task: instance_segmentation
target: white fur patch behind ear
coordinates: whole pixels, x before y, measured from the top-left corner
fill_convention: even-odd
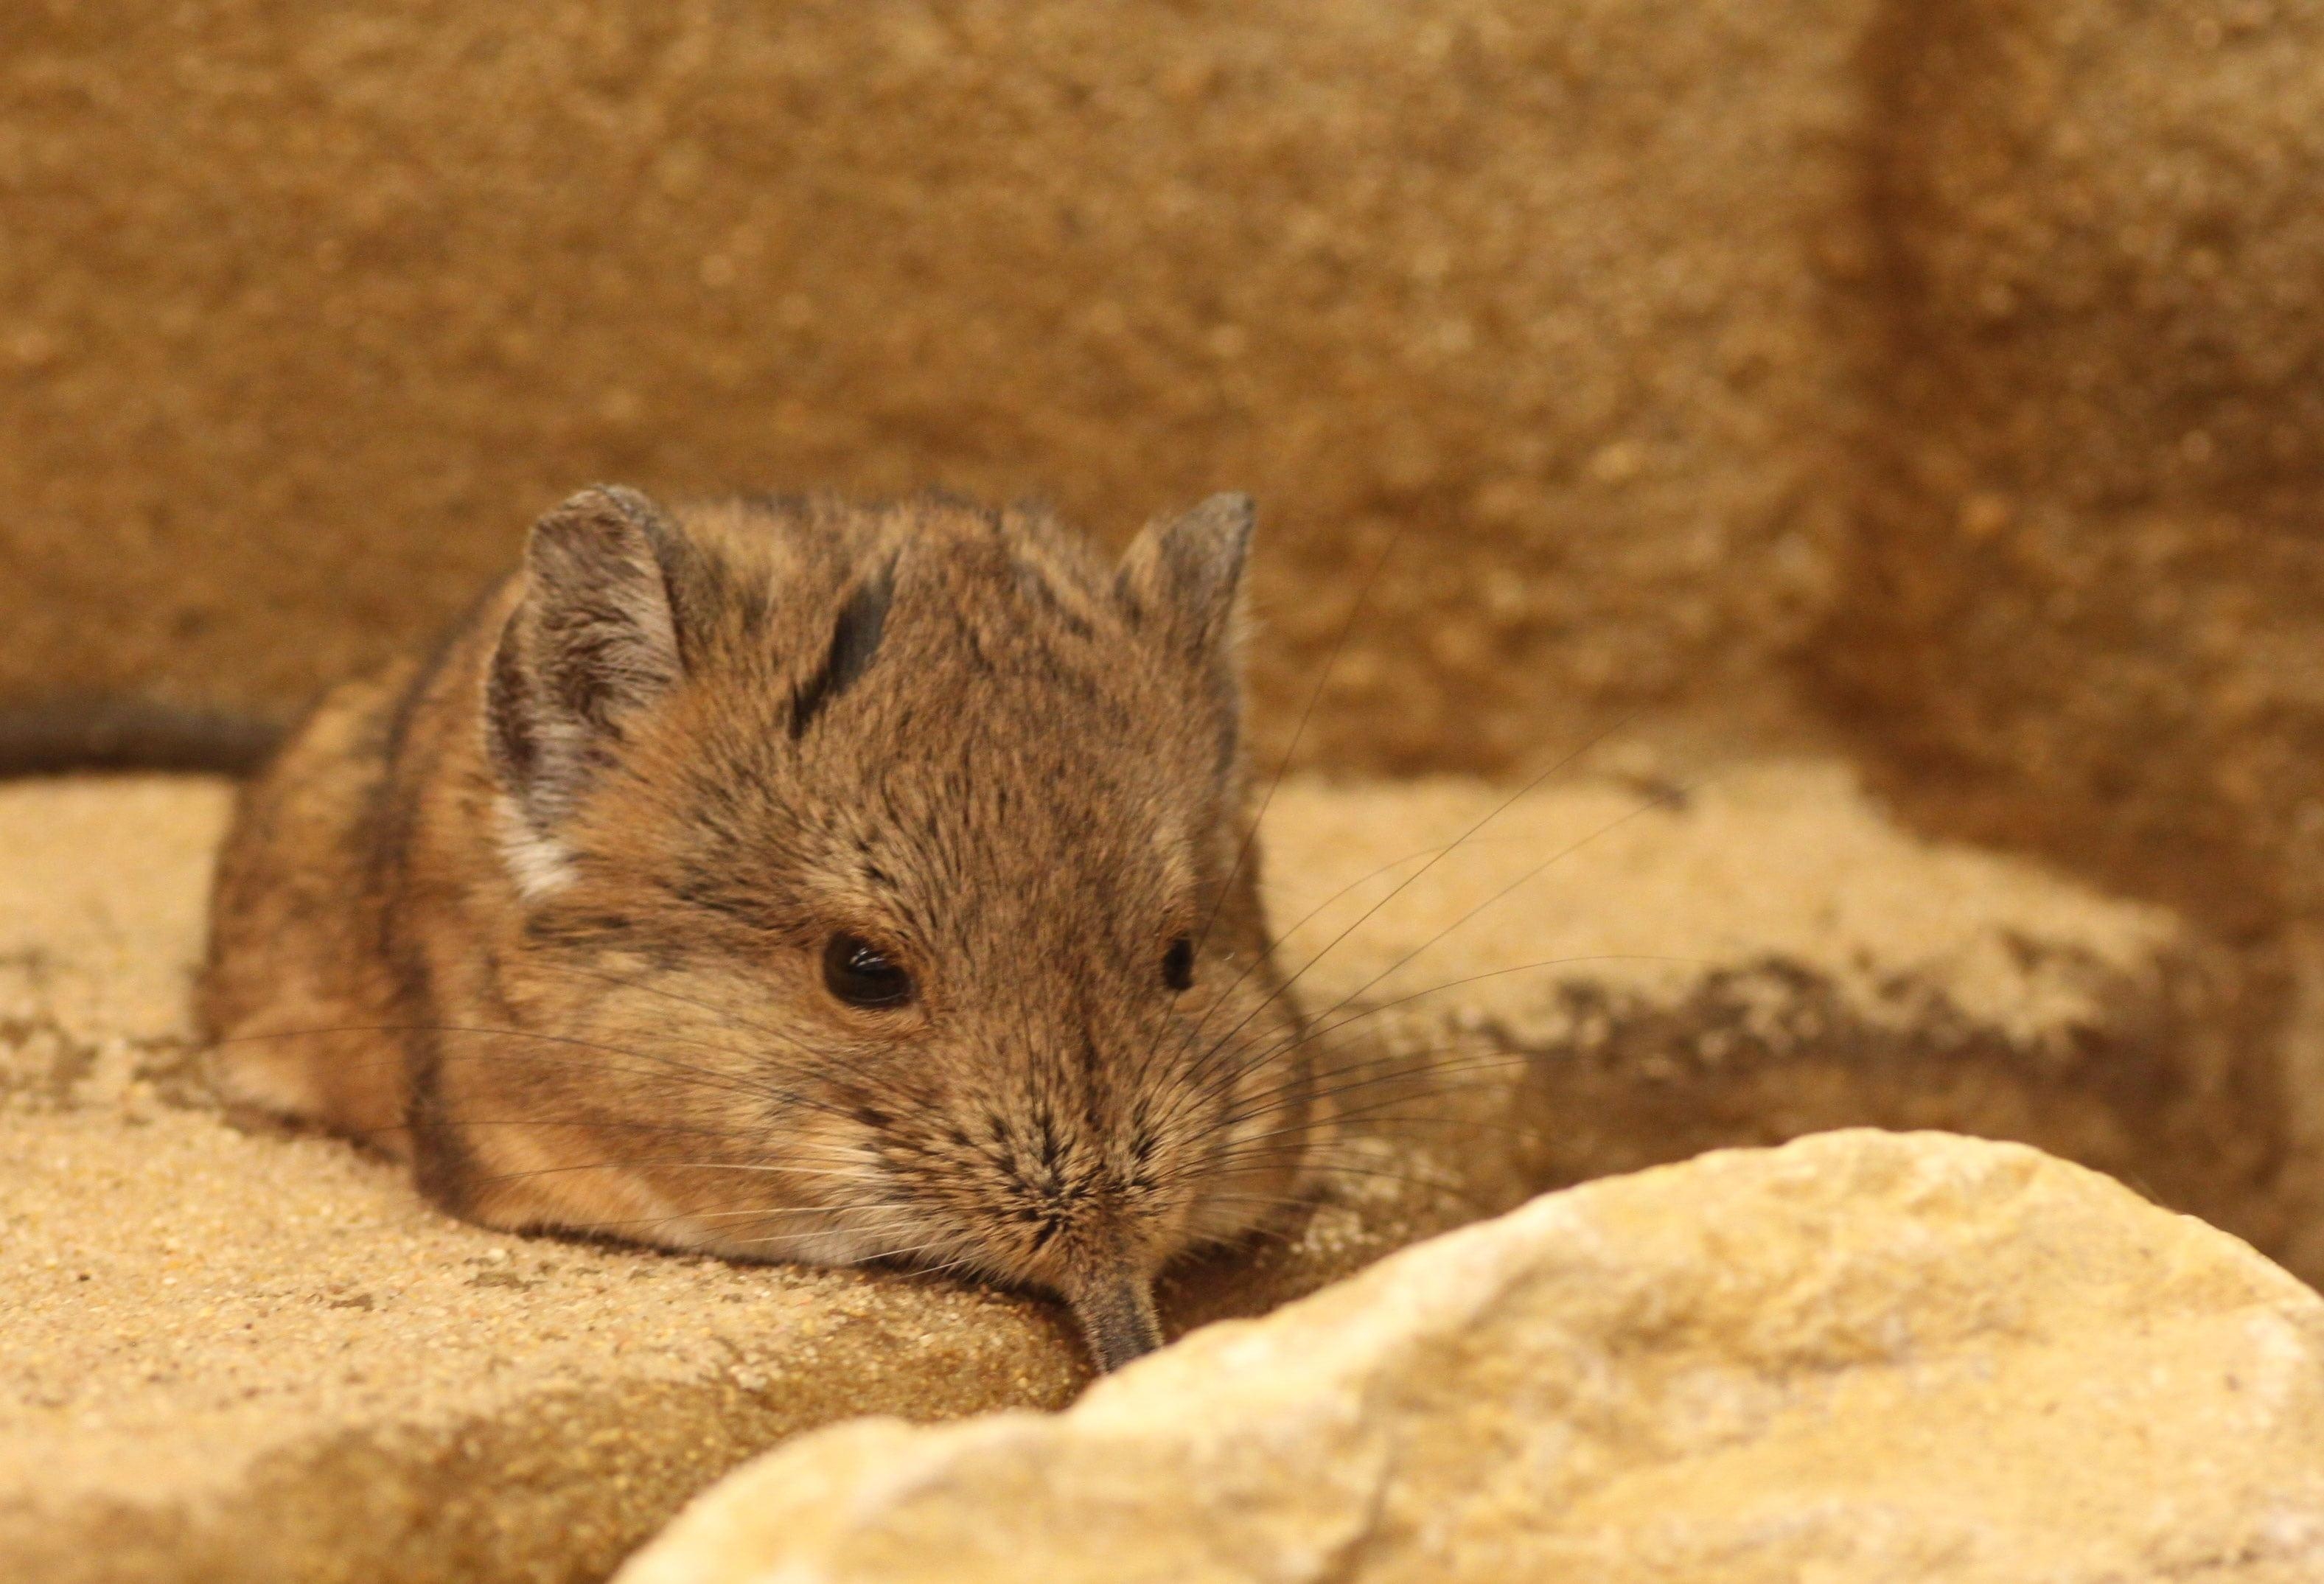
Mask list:
[[[573,851],[567,843],[534,830],[515,797],[503,794],[495,802],[498,844],[504,869],[521,898],[529,904],[543,901],[568,888],[576,879]]]

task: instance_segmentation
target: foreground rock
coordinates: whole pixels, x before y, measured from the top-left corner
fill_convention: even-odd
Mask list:
[[[2230,1237],[2150,1206],[2110,1181],[2021,1147],[1855,1130],[1579,1187],[1418,1247],[1265,1321],[1216,1327],[1098,1386],[1063,1417],[1009,1414],[930,1430],[872,1420],[808,1436],[729,1478],[620,1574],[620,1584],[771,1584],[775,1580],[2293,1580],[2324,1573],[2324,1301]]]

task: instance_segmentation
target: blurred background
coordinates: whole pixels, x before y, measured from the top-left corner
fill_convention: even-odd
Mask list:
[[[579,483],[1042,495],[1113,543],[1151,514],[1226,487],[1260,497],[1259,697],[1267,741],[1282,744],[1366,570],[1404,530],[1299,757],[1348,771],[1511,770],[1553,759],[1613,723],[1713,752],[1840,747],[1922,826],[2040,851],[2251,941],[2300,931],[2324,904],[2324,501],[2323,5],[2288,0],[1348,0],[501,4],[13,0],[0,29],[0,708],[132,697],[277,715],[441,623],[512,560],[530,517]]]

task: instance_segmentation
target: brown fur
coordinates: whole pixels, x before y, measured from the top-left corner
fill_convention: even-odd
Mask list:
[[[222,862],[203,1006],[229,1098],[366,1139],[411,1162],[420,1188],[451,1212],[498,1228],[574,1229],[735,1257],[843,1263],[888,1258],[1048,1288],[1072,1302],[1106,1368],[1157,1343],[1149,1283],[1173,1256],[1250,1231],[1292,1192],[1310,1123],[1309,1070],[1271,962],[1246,842],[1247,782],[1237,744],[1236,598],[1250,509],[1230,497],[1147,530],[1117,572],[1043,516],[930,499],[884,506],[725,501],[670,514],[626,490],[580,494],[537,525],[524,569],[485,598],[428,664],[334,693],[248,793]],[[914,974],[918,999],[894,1010],[851,1007],[825,987],[822,953],[835,931],[873,941]],[[1190,990],[1166,984],[1165,954],[1179,937],[1199,944]]]

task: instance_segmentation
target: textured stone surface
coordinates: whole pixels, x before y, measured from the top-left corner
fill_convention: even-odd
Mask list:
[[[2324,757],[2324,558],[2316,479],[2324,460],[2324,7],[2236,0],[1966,0],[1961,5],[1892,6],[1868,56],[1884,115],[1868,147],[1868,192],[1880,222],[1873,384],[1885,403],[1862,447],[1859,530],[1847,539],[1846,585],[1825,649],[1866,733],[1899,768],[1893,785],[1925,815],[1988,838],[2037,843],[2125,883],[2245,927],[2324,902],[2324,815],[2314,769]]]
[[[1552,1578],[1735,1584],[1818,1578],[2110,1584],[2193,1578],[2282,1584],[2324,1572],[2324,1300],[2236,1240],[2037,1151],[1939,1135],[1824,1134],[1772,1151],[1730,1151],[1545,1197],[1500,1220],[1444,1235],[1264,1321],[1213,1328],[1099,1385],[1062,1417],[1005,1414],[930,1430],[867,1420],[804,1438],[715,1487],[619,1575],[620,1584],[773,1584],[777,1580],[1334,1580],[1352,1584]]]
[[[253,0],[98,7],[30,0],[0,27],[0,702],[117,686],[277,709],[433,627],[510,561],[529,517],[582,483],[608,477],[660,489],[953,486],[1050,495],[1107,536],[1219,487],[1254,490],[1268,513],[1259,589],[1280,640],[1261,684],[1274,720],[1302,695],[1355,584],[1399,525],[1412,530],[1308,746],[1347,761],[1501,763],[1647,699],[1782,717],[1781,653],[1821,609],[1832,495],[1809,484],[1845,372],[1828,354],[1814,281],[1845,236],[1853,50],[1869,0],[1185,4],[733,5],[411,3],[377,13]]]
[[[1399,526],[1411,531],[1305,744],[1323,760],[1405,769],[1499,766],[1561,749],[1631,704],[1688,704],[1730,732],[1811,732],[1837,705],[1926,820],[2047,849],[2239,929],[2314,914],[2324,886],[2324,818],[2307,772],[2324,750],[2314,477],[2324,443],[2315,60],[2324,15],[2310,0],[1719,4],[1136,5],[463,6],[424,0],[374,17],[266,0],[99,8],[39,0],[0,21],[0,705],[116,686],[277,709],[442,619],[508,558],[526,517],[579,481],[1045,490],[1109,534],[1164,502],[1236,483],[1265,498],[1263,718],[1278,736],[1370,558]]]

